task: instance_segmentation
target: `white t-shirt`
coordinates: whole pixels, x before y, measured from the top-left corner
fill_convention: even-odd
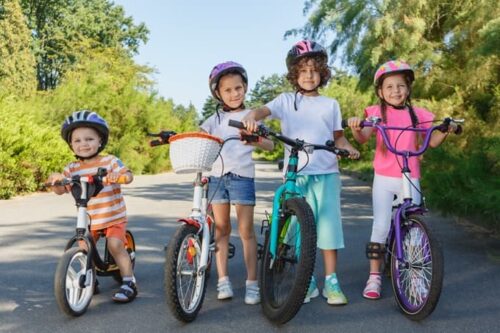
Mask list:
[[[323,96],[305,96],[298,92],[296,102],[298,110],[295,110],[294,105],[295,93],[282,93],[277,97],[265,106],[271,111],[271,118],[281,120],[281,126],[282,134],[293,139],[300,139],[312,144],[324,144],[328,140],[333,140],[333,135],[334,131],[342,130],[341,123],[341,114],[338,102],[334,99]],[[337,160],[337,156],[330,152],[322,150],[316,150],[311,154],[309,154],[309,161],[304,151],[299,152],[299,171],[308,161],[307,166],[299,173],[305,175],[311,175],[335,173],[339,172]],[[288,162],[289,154],[289,146],[285,146],[285,167]]]
[[[252,152],[254,149],[254,145],[244,145],[241,140],[236,139],[225,142],[220,155],[212,166],[211,176],[221,177],[222,168],[221,155],[223,160],[223,174],[232,173],[245,177],[255,178],[255,165],[252,159]],[[240,137],[239,129],[228,125],[229,120],[234,120],[241,121],[244,116],[248,114],[251,110],[244,110],[236,112],[229,112],[219,111],[219,118],[216,113],[204,121],[200,127],[209,134],[219,137],[225,140],[229,137]]]

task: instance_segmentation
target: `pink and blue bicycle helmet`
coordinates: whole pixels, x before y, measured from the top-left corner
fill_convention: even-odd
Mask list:
[[[399,60],[391,60],[381,65],[377,70],[374,76],[374,84],[377,88],[380,83],[380,78],[384,75],[391,73],[402,73],[407,75],[411,83],[413,82],[415,77],[414,72],[410,65],[403,61]]]
[[[98,149],[98,153],[102,151],[105,147],[108,141],[109,135],[109,128],[107,122],[100,116],[95,112],[88,110],[81,110],[75,112],[71,115],[67,117],[62,125],[61,130],[61,135],[64,140],[70,145],[71,141],[71,134],[74,129],[81,127],[89,127],[95,129],[99,134],[101,138],[101,144]]]
[[[241,75],[245,84],[248,85],[248,79],[247,72],[241,64],[232,61],[228,61],[216,65],[210,73],[209,78],[209,87],[213,97],[217,100],[222,103],[223,101],[217,96],[216,92],[219,82],[220,78],[224,75],[231,73],[237,73]]]
[[[293,65],[302,58],[306,56],[314,56],[318,55],[324,57],[327,61],[328,56],[326,51],[324,47],[317,43],[313,41],[307,40],[303,40],[296,43],[289,51],[286,58],[286,64],[289,71],[291,70],[291,66]]]

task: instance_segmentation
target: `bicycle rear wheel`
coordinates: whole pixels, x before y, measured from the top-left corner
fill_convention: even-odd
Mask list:
[[[403,246],[403,262],[399,262],[396,257],[396,244],[394,243],[392,248],[391,267],[391,278],[396,301],[399,307],[408,318],[418,321],[424,319],[433,312],[438,302],[441,293],[444,270],[444,261],[441,247],[426,225],[422,216],[411,215],[406,219],[401,227],[401,234]]]
[[[54,290],[57,303],[60,309],[68,315],[79,316],[85,313],[91,301],[94,290],[94,283],[96,278],[95,271],[92,267],[88,272],[86,268],[88,255],[84,250],[77,247],[73,247],[65,251],[58,264],[55,275],[54,282]]]
[[[263,312],[269,320],[277,324],[284,324],[293,318],[299,310],[304,301],[314,268],[316,252],[316,227],[313,213],[310,207],[303,198],[292,198],[285,201],[283,216],[279,222],[279,238],[276,258],[273,262],[269,247],[269,232],[266,233],[263,258],[261,264],[260,276]]]
[[[201,248],[202,240],[198,233],[198,229],[191,225],[183,224],[177,231],[169,243],[166,254],[165,269],[165,286],[166,298],[170,308],[175,317],[180,320],[186,322],[190,322],[195,319],[202,305],[205,294],[207,280],[206,271],[198,273],[198,269],[201,261]]]

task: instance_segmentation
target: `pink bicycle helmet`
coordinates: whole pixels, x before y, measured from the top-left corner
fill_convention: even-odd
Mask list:
[[[100,116],[95,112],[88,110],[81,110],[75,112],[71,115],[67,117],[62,125],[61,130],[61,135],[64,140],[69,144],[71,143],[71,134],[74,129],[81,127],[89,127],[95,129],[99,134],[101,138],[101,145],[98,150],[98,153],[102,151],[105,147],[108,141],[109,135],[109,128],[106,121]]]
[[[297,61],[306,56],[311,56],[318,55],[323,56],[327,61],[328,56],[326,51],[324,47],[317,43],[313,41],[307,40],[303,40],[296,43],[289,51],[286,58],[286,64],[289,71],[290,71],[292,65],[294,65]]]
[[[378,68],[375,74],[374,79],[374,85],[378,87],[380,79],[383,75],[390,73],[403,73],[407,74],[411,82],[413,82],[415,77],[414,72],[410,66],[410,65],[403,61],[399,60],[392,60],[385,63]]]
[[[245,84],[248,85],[248,79],[247,72],[241,64],[232,61],[228,61],[216,65],[210,73],[209,78],[209,87],[213,97],[218,101],[222,102],[218,96],[217,96],[216,92],[220,78],[224,75],[230,73],[237,73],[241,75]]]

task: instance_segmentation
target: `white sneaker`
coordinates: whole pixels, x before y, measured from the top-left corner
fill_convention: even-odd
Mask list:
[[[233,292],[231,284],[232,283],[228,280],[224,280],[226,281],[220,282],[217,285],[218,296],[216,297],[220,300],[229,299],[233,297]]]
[[[257,284],[253,284],[246,287],[245,299],[245,303],[250,305],[254,305],[260,303],[260,293],[259,288]]]

